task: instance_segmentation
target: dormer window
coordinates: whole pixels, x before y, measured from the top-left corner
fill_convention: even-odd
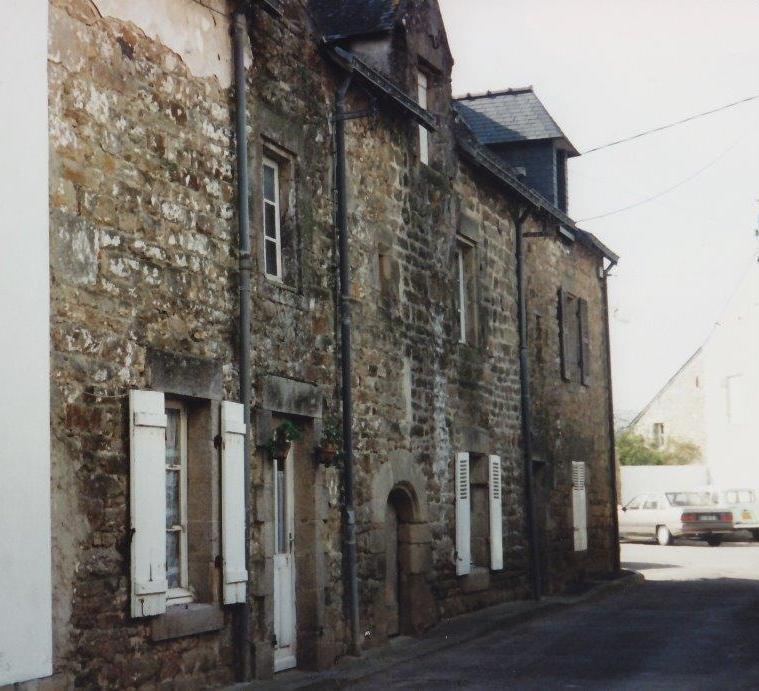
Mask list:
[[[558,208],[562,211],[566,213],[568,209],[567,190],[567,152],[561,149],[556,149],[556,187],[557,193],[556,200]]]
[[[418,104],[426,110],[428,106],[428,77],[423,71],[417,70]],[[421,125],[418,126],[419,134],[419,154],[420,160],[424,165],[429,165],[429,151],[428,130]]]

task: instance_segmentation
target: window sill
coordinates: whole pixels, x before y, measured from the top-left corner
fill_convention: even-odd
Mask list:
[[[154,618],[151,625],[151,637],[153,641],[171,640],[183,637],[218,631],[224,627],[224,615],[219,606],[210,604],[191,603],[191,604],[170,605],[165,613]]]
[[[265,298],[276,303],[304,311],[309,311],[310,308],[309,301],[297,288],[289,286],[279,281],[265,276],[261,281],[260,286],[261,295]]]

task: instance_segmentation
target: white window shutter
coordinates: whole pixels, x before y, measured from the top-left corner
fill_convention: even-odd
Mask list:
[[[587,522],[587,500],[586,487],[585,462],[572,462],[572,497],[574,540],[574,551],[585,551],[588,547]]]
[[[469,457],[469,453],[463,452],[456,455],[455,477],[456,509],[456,575],[464,575],[470,573],[471,565],[471,543]]]
[[[239,403],[223,401],[221,411],[222,441],[222,517],[223,595],[224,604],[244,603],[246,599],[246,586],[249,579],[245,559],[245,553],[244,466],[245,462],[244,449],[244,442],[247,431],[244,419],[244,406]]]
[[[502,492],[501,469],[501,458],[497,455],[490,455],[489,460],[489,482],[490,552],[491,570],[503,570],[503,545],[502,522]]]
[[[137,618],[165,613],[167,584],[166,573],[166,503],[165,436],[167,423],[163,392],[131,390],[129,394],[130,410],[130,491],[131,543],[131,615]]]

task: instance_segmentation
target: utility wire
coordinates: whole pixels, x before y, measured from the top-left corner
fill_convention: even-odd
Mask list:
[[[695,115],[664,125],[640,132],[634,135],[607,143],[587,150],[581,153],[584,155],[634,140],[650,134],[674,127],[730,108],[744,103],[759,99],[759,94],[756,94]]]
[[[673,191],[694,179],[717,163],[740,143],[745,137],[747,133],[744,133],[717,156],[693,173],[671,186],[662,191],[643,199],[623,207],[597,215],[580,219],[576,223],[580,223],[608,217],[637,207],[655,200]]]

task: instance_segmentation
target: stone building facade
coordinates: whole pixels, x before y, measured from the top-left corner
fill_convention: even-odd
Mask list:
[[[335,94],[350,72],[346,152],[352,314],[354,471],[361,647],[379,646],[398,633],[417,634],[446,617],[529,595],[536,581],[547,591],[614,568],[612,448],[609,443],[610,389],[603,268],[617,259],[473,136],[451,104],[450,74],[453,61],[436,1],[296,2],[49,0],[49,99],[52,572],[53,687],[115,688],[183,684],[212,687],[234,681],[240,661],[239,612],[249,610],[253,675],[264,679],[284,668],[324,669],[351,651],[343,507],[345,473],[341,461],[322,462],[342,411],[335,208]],[[231,25],[234,11],[245,11],[251,259],[251,425],[239,427],[239,260]],[[524,244],[530,371],[520,369],[518,247]],[[587,538],[578,542],[572,464],[584,463],[582,497]],[[529,380],[534,456],[525,461],[521,393]],[[236,459],[250,467],[250,513],[241,518],[240,471]],[[296,430],[289,453],[276,453],[272,442],[283,429]],[[243,521],[249,524],[250,561],[240,561]],[[243,459],[241,438],[250,434],[251,457]],[[530,569],[530,552],[539,554],[539,572]]]

